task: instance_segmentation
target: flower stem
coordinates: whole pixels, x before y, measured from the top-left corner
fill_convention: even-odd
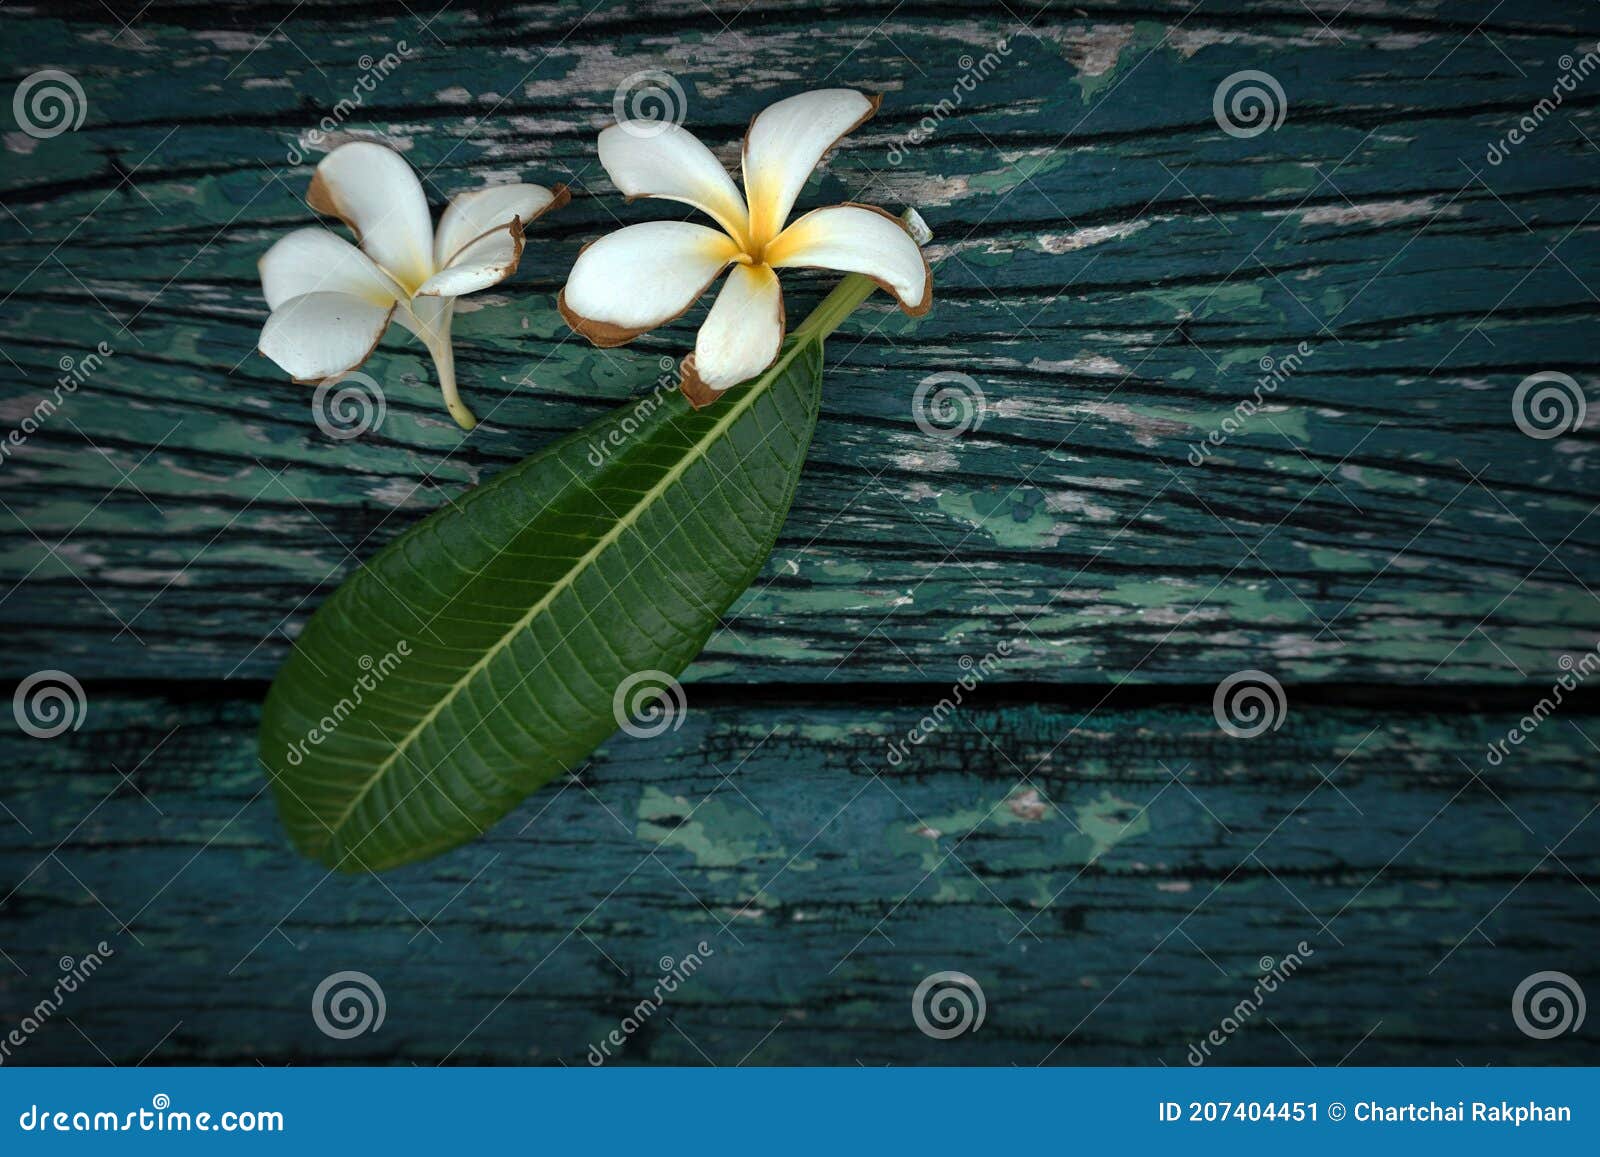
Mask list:
[[[848,274],[806,318],[794,333],[796,338],[813,338],[820,341],[833,333],[838,327],[878,286],[873,280],[861,274]]]
[[[865,275],[852,273],[846,276],[808,316],[794,332],[796,338],[823,340],[832,334],[847,317],[879,287],[878,283]],[[901,216],[901,221],[920,247],[931,239],[931,234],[916,211],[908,208]]]
[[[461,400],[457,386],[452,344],[447,334],[441,342],[430,344],[430,348],[435,364],[441,390],[449,413],[463,430],[470,431],[477,425],[477,419],[468,406]]]
[[[477,424],[477,419],[460,397],[457,386],[451,329],[454,307],[454,298],[418,298],[408,302],[401,302],[398,320],[422,341],[434,361],[437,378],[448,412],[463,430],[471,431]]]

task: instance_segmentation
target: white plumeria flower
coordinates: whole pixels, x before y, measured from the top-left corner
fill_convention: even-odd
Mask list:
[[[570,199],[566,188],[523,184],[493,186],[455,196],[434,229],[422,187],[408,162],[391,148],[360,140],[336,148],[319,163],[306,198],[313,210],[338,217],[355,232],[360,248],[323,228],[302,228],[277,241],[259,262],[263,293],[272,312],[263,329],[258,350],[300,382],[319,382],[340,376],[366,361],[393,319],[420,338],[432,356],[449,412],[465,430],[477,422],[458,396],[450,332],[456,298],[494,285],[514,274],[524,247],[523,226]]]
[[[878,208],[850,203],[814,210],[787,225],[790,212],[809,175],[831,147],[875,113],[880,100],[844,88],[803,93],[772,105],[754,117],[743,142],[742,167],[746,199],[710,150],[680,125],[651,124],[647,133],[627,123],[610,126],[599,135],[598,155],[610,179],[629,198],[664,198],[692,205],[714,218],[722,231],[689,222],[664,221],[630,225],[595,241],[580,253],[557,304],[570,326],[599,346],[616,346],[685,313],[727,266],[733,269],[698,332],[694,354],[682,364],[682,390],[696,406],[707,404],[728,388],[758,375],[776,359],[786,330],[783,302],[776,268],[820,268],[867,275],[895,297],[907,314],[922,315],[931,306],[931,273],[919,246],[896,219]]]

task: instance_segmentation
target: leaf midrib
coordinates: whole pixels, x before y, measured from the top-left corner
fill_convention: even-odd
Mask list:
[[[445,707],[561,593],[570,588],[587,566],[620,539],[622,532],[634,524],[645,510],[685,473],[690,465],[701,458],[735,419],[743,414],[783,374],[801,350],[816,340],[814,333],[796,331],[796,340],[745,394],[702,436],[680,460],[653,486],[583,555],[459,678],[400,740],[372,773],[329,828],[330,837],[338,838],[355,810],[400,757],[432,723]]]

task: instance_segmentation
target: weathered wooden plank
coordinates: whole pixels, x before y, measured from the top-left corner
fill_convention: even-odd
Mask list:
[[[592,158],[618,80],[643,67],[668,67],[685,87],[690,122],[727,157],[744,121],[773,96],[825,80],[886,91],[885,112],[830,163],[807,202],[850,196],[920,205],[938,232],[940,306],[915,327],[876,312],[835,342],[824,418],[805,484],[774,562],[693,671],[700,680],[897,679],[1014,640],[1005,679],[1194,681],[1267,664],[1285,678],[1489,682],[1541,672],[1600,633],[1590,432],[1536,441],[1512,425],[1510,392],[1528,372],[1560,368],[1593,392],[1592,326],[1600,268],[1592,224],[1600,100],[1582,88],[1505,165],[1487,166],[1484,150],[1550,89],[1561,56],[1598,31],[1587,7],[1560,4],[1484,17],[1473,5],[1352,5],[1343,17],[1294,4],[1103,5],[1058,12],[986,7],[753,5],[722,31],[697,4],[447,11],[432,22],[325,4],[219,31],[210,9],[166,5],[123,33],[94,5],[3,14],[33,59],[78,63],[91,111],[83,129],[42,142],[10,134],[0,186],[0,345],[20,373],[4,390],[6,423],[19,423],[60,370],[103,336],[117,354],[3,466],[0,562],[12,673],[30,671],[40,647],[80,675],[269,676],[299,625],[348,568],[424,510],[656,378],[659,357],[685,349],[698,314],[626,352],[579,349],[552,313],[551,298],[580,243],[650,209],[621,206]],[[492,177],[570,181],[578,196],[539,229],[518,278],[474,302],[458,329],[464,383],[491,421],[461,446],[414,348],[391,341],[369,366],[389,400],[382,429],[351,443],[329,442],[311,423],[307,396],[250,353],[261,316],[252,263],[272,237],[307,218],[288,151],[398,38],[416,51],[369,95],[351,127],[385,133],[428,170],[434,198]],[[1275,72],[1290,106],[1281,130],[1243,141],[1218,130],[1210,99],[1220,79],[1245,67]],[[917,430],[909,401],[919,380],[941,369],[971,373],[989,402],[982,427],[953,442]],[[1203,466],[1188,465],[1189,451],[1303,341],[1308,351],[1262,412]],[[1012,35],[1005,60],[923,144],[904,144],[997,33]],[[791,280],[791,316],[816,295],[820,280]]]
[[[652,987],[661,964],[708,944],[704,965],[620,1055],[625,1062],[730,1063],[1186,1063],[1187,1049],[1250,993],[1264,958],[1302,952],[1304,965],[1216,1055],[1224,1063],[1574,1063],[1597,1062],[1592,1033],[1532,1041],[1512,1025],[1510,995],[1523,976],[1550,968],[1582,977],[1596,946],[1600,853],[1592,713],[1557,714],[1496,767],[1483,754],[1531,704],[1481,710],[1465,700],[1431,712],[1332,706],[1295,687],[1281,729],[1247,741],[1222,734],[1207,704],[967,704],[896,765],[881,758],[889,739],[915,726],[940,692],[915,689],[861,708],[809,701],[739,706],[696,688],[682,729],[645,742],[618,736],[576,778],[540,793],[481,841],[432,862],[377,877],[331,877],[286,849],[254,758],[255,707],[247,701],[132,696],[93,686],[84,729],[47,742],[0,735],[7,776],[0,819],[5,969],[0,974],[0,1024],[10,1028],[52,985],[61,956],[79,959],[104,938],[116,954],[16,1055],[17,1062],[150,1061],[581,1062]],[[974,976],[988,1001],[983,1029],[949,1042],[925,1038],[909,1016],[912,988],[941,969]],[[343,1041],[321,1035],[309,1014],[313,990],[326,975],[352,968],[378,979],[388,1008],[381,1031]]]

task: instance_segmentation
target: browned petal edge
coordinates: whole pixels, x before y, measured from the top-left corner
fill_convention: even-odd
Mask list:
[[[568,305],[565,298],[565,286],[558,294],[557,303],[558,311],[571,329],[601,348],[612,348],[626,344],[642,334],[671,322],[687,313],[732,262],[731,259],[716,270],[708,281],[691,296],[687,304],[676,313],[639,328],[629,328],[579,314]],[[576,261],[596,242],[590,241],[581,248]]]
[[[913,317],[921,317],[930,311],[932,303],[932,284],[931,267],[922,248],[919,244],[917,248],[924,267],[925,291],[922,299],[913,305],[905,304],[891,285],[885,281],[869,274],[861,274],[874,282],[899,305],[906,314]],[[843,202],[839,207],[852,207],[869,211],[889,220],[909,236],[905,223],[896,216],[879,207],[855,202]],[[796,264],[789,268],[826,268]]]
[[[511,220],[507,225],[513,241],[513,255],[502,276],[501,280],[508,278],[515,273],[519,266],[525,247],[525,226],[519,217]]]
[[[680,390],[693,408],[697,410],[704,408],[722,397],[730,390],[743,383],[735,383],[720,390],[710,386],[700,377],[695,366],[695,354],[691,353],[680,362]],[[770,362],[748,380],[763,373],[777,360],[787,333],[786,308],[780,285],[779,304],[780,334],[778,348]]]
[[[860,93],[868,99],[870,106],[866,113],[842,132],[820,153],[816,163],[819,167],[825,157],[843,140],[876,114],[883,100],[882,94],[872,94]],[[744,135],[741,146],[741,169],[748,154],[748,146],[750,131],[761,114],[757,113],[752,119]]]
[[[365,353],[354,363],[333,374],[320,377],[306,378],[291,377],[291,381],[297,384],[321,384],[322,382],[335,379],[360,367],[370,358],[390,326],[397,304],[391,304],[383,324],[379,327],[377,335]],[[258,344],[255,352],[282,370],[281,366],[261,349]]]
[[[701,379],[695,369],[695,354],[691,353],[680,361],[680,390],[693,409],[698,410],[710,405],[721,398],[724,392],[712,388]]]
[[[453,260],[473,244],[502,229],[508,229],[514,242],[514,250],[511,260],[501,268],[499,276],[493,284],[498,284],[510,278],[518,269],[525,246],[525,231],[520,218],[514,217],[506,225],[500,225],[486,231],[459,248],[449,261],[445,262],[445,268],[449,268]],[[419,293],[415,296],[444,296],[436,293],[423,294]]]
[[[552,199],[547,205],[532,216],[525,224],[529,224],[546,214],[564,207],[571,201],[571,194],[568,186],[563,182],[549,187],[552,194]]]
[[[549,188],[553,198],[547,205],[535,213],[525,222],[519,217],[513,219],[516,229],[514,236],[518,239],[517,258],[507,270],[505,276],[509,277],[516,270],[522,251],[521,241],[525,234],[526,226],[548,213],[564,206],[570,202],[571,197],[567,185],[559,184]],[[448,267],[465,249],[505,226],[495,225],[470,239],[458,247],[443,263],[443,267]]]
[[[361,233],[354,223],[342,213],[336,200],[323,179],[320,166],[315,170],[305,198],[307,205],[314,211],[323,215],[337,217],[355,234],[357,245],[361,243]]]
[[[601,348],[612,348],[626,344],[655,326],[632,329],[595,319],[591,319],[577,313],[567,305],[564,287],[558,294],[557,303],[558,311],[572,330],[586,338],[594,345]]]

